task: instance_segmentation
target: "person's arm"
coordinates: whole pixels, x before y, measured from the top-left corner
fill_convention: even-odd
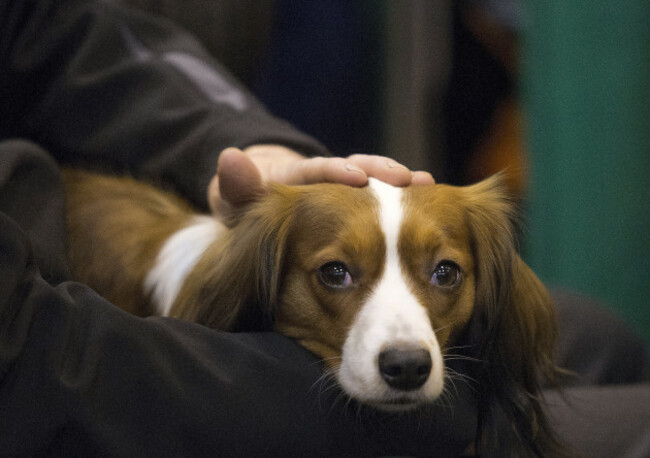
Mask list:
[[[37,2],[15,0],[0,7],[0,103],[4,118],[0,124],[1,136],[24,137],[37,141],[63,163],[102,166],[171,183],[196,203],[205,206],[207,185],[215,174],[219,152],[230,145],[241,148],[261,144],[279,144],[308,156],[328,154],[326,149],[318,142],[271,115],[239,84],[190,36],[166,21],[124,9],[107,1],[46,0]]]
[[[15,0],[0,7],[0,109],[5,111],[0,127],[0,136],[27,137],[42,145],[64,164],[101,167],[145,177],[170,184],[199,206],[217,208],[220,197],[214,177],[219,153],[226,147],[242,147],[262,180],[296,184],[331,181],[358,186],[364,185],[370,175],[401,187],[412,183],[433,183],[431,175],[424,172],[411,173],[407,168],[380,156],[356,155],[346,159],[313,157],[327,155],[326,147],[279,119],[274,117],[189,35],[168,22],[100,0],[27,1]],[[243,180],[231,187],[238,199],[256,193],[261,184],[246,174]],[[240,168],[225,168],[223,175],[240,175]]]

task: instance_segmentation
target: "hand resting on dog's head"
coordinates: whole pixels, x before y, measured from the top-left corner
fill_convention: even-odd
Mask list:
[[[413,171],[391,159],[382,156],[357,154],[344,158],[335,157],[329,158],[322,157],[306,158],[286,147],[275,145],[255,145],[242,150],[235,148],[228,148],[221,152],[218,163],[218,173],[210,183],[208,191],[208,201],[213,213],[227,215],[232,209],[246,205],[265,193],[267,183],[275,183],[292,185],[313,184],[323,182],[339,183],[357,187],[366,185],[370,176],[395,186],[423,185],[435,183],[431,173],[420,171]]]

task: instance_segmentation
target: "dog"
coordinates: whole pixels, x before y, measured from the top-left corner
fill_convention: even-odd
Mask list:
[[[552,355],[556,329],[554,305],[545,287],[516,253],[513,231],[515,210],[498,175],[472,186],[458,187],[440,184],[397,188],[373,179],[363,189],[329,183],[300,186],[270,185],[267,193],[226,220],[196,213],[182,198],[130,178],[106,176],[78,170],[65,170],[70,263],[74,276],[126,311],[140,316],[159,315],[184,319],[222,330],[249,330],[268,326],[293,339],[322,359],[346,394],[359,402],[385,410],[408,410],[436,400],[443,393],[448,372],[445,355],[454,350],[473,362],[470,377],[476,381],[480,412],[477,450],[491,456],[512,448],[512,456],[547,456],[557,445],[544,414],[539,385],[540,374],[552,378],[555,372]]]

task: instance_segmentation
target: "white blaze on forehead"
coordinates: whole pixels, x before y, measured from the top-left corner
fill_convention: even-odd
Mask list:
[[[444,371],[440,349],[426,309],[410,290],[401,265],[398,249],[398,240],[403,219],[402,190],[371,178],[370,186],[379,203],[379,223],[385,238],[386,249],[383,273],[370,297],[362,306],[344,344],[341,366],[339,372],[339,382],[348,393],[362,401],[375,402],[387,401],[396,396],[394,391],[382,379],[377,362],[379,354],[385,349],[403,346],[426,348],[432,357],[432,372],[426,383],[415,393],[411,393],[418,401],[431,400],[438,396],[442,389]]]
[[[379,202],[379,213],[380,225],[386,239],[387,257],[392,256],[397,256],[397,244],[399,232],[403,218],[402,199],[403,192],[401,188],[394,187],[378,180],[370,178],[370,187],[373,191]]]
[[[225,226],[212,217],[204,216],[196,216],[192,224],[178,231],[167,240],[158,254],[154,265],[145,278],[144,288],[145,294],[151,294],[156,314],[163,316],[167,316],[185,280],[207,248],[215,241],[219,233],[224,230]]]

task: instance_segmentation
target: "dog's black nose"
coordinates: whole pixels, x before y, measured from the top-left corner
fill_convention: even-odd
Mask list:
[[[379,354],[378,363],[381,376],[390,387],[403,391],[411,391],[420,388],[427,380],[430,374],[432,363],[430,353],[425,349],[421,348],[413,349],[388,348]]]

